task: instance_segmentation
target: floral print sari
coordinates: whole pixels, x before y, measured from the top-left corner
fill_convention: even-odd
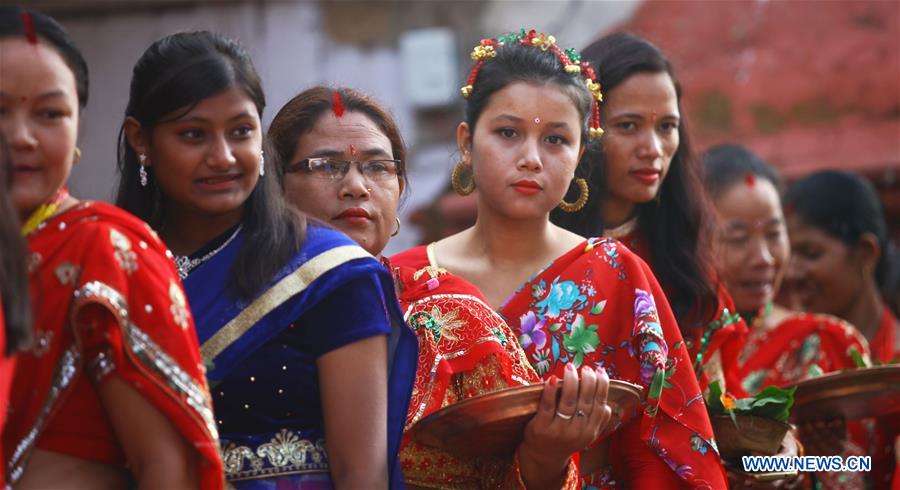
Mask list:
[[[555,375],[561,378],[566,364],[605,368],[609,377],[643,385],[646,398],[641,413],[632,420],[627,420],[611,437],[610,468],[602,473],[583,476],[583,488],[607,487],[617,481],[631,488],[670,488],[685,487],[719,489],[726,487],[724,470],[719,459],[709,420],[685,345],[662,291],[646,264],[618,242],[610,239],[590,239],[569,251],[537,274],[510,297],[498,312],[518,339],[530,363],[543,380]],[[405,263],[440,268],[433,257],[429,260],[425,246],[403,253]]]

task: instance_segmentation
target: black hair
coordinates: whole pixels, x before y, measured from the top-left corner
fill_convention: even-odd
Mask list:
[[[523,45],[519,42],[507,41],[504,45],[496,47],[496,56],[488,59],[480,68],[472,85],[472,91],[466,100],[465,119],[473,134],[478,119],[494,93],[513,83],[522,82],[533,84],[552,84],[562,88],[575,104],[581,118],[581,142],[587,142],[589,123],[592,107],[592,97],[580,76],[566,73],[561,61],[552,51]]]
[[[31,305],[29,299],[28,275],[26,269],[26,247],[21,235],[18,214],[11,200],[10,191],[12,185],[11,158],[5,139],[0,133],[0,204],[0,299],[5,326],[6,348],[5,354],[8,356],[27,345],[31,339]]]
[[[721,144],[708,149],[701,157],[703,164],[703,176],[707,192],[711,197],[716,198],[720,196],[734,185],[745,181],[748,175],[762,178],[770,182],[779,194],[784,190],[782,180],[775,168],[752,152],[740,145],[728,144]]]
[[[316,86],[303,91],[294,97],[281,108],[270,125],[268,136],[279,159],[285,166],[289,165],[295,153],[301,136],[312,130],[322,115],[333,109],[335,93],[339,96],[346,111],[362,113],[372,120],[390,142],[393,158],[401,161],[398,176],[403,185],[403,197],[409,195],[409,183],[406,168],[407,151],[397,124],[388,111],[372,98],[354,89],[347,87],[330,88],[325,86]],[[285,168],[277,168],[277,174],[283,185]]]
[[[134,67],[125,117],[134,118],[148,134],[155,125],[181,116],[205,99],[234,87],[244,90],[256,106],[261,119],[265,104],[261,82],[248,53],[240,44],[219,34],[205,31],[175,33],[156,41],[143,54]],[[253,297],[297,251],[304,240],[306,225],[305,218],[287,205],[282,196],[275,172],[270,171],[261,177],[244,205],[242,224],[246,238],[230,272],[232,291],[245,298]],[[151,167],[147,169],[149,179],[146,188],[139,185],[139,159],[125,137],[123,122],[118,141],[118,168],[120,175],[116,204],[158,228],[169,211]],[[280,168],[275,152],[267,151],[267,169]]]
[[[58,52],[74,76],[79,106],[82,110],[87,105],[89,85],[88,69],[83,55],[73,42],[65,29],[53,18],[35,10],[16,7],[0,7],[0,38],[19,36],[25,39],[28,35],[25,19],[30,19],[34,34],[39,38],[47,42],[54,50]]]
[[[659,48],[646,40],[628,33],[615,33],[606,36],[588,46],[581,55],[596,69],[597,80],[608,98],[620,84],[636,74],[667,73],[675,87],[678,105],[682,118],[678,128],[680,143],[673,157],[667,174],[660,187],[657,201],[638,204],[636,208],[638,228],[650,251],[651,267],[662,286],[684,333],[702,326],[713,319],[718,302],[710,241],[710,212],[689,138],[681,102],[682,90],[671,64]],[[569,214],[556,209],[551,215],[552,222],[583,236],[598,236],[603,234],[603,199],[607,194],[606,171],[601,139],[599,145],[588,145],[583,159],[589,166],[591,195],[586,205],[581,211]]]
[[[802,222],[815,227],[843,242],[849,247],[855,247],[864,233],[870,233],[876,237],[881,249],[881,254],[874,271],[877,285],[886,299],[891,300],[896,292],[890,290],[896,287],[897,250],[889,240],[888,229],[883,208],[877,192],[869,181],[858,175],[849,172],[833,170],[827,170],[814,173],[794,183],[787,191],[784,201],[789,214],[797,216]]]

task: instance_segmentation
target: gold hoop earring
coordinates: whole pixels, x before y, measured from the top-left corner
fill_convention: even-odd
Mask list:
[[[400,217],[395,217],[396,223],[396,228],[392,234],[389,236],[393,237],[397,236],[399,234],[401,227],[401,222],[399,218]]]
[[[587,182],[584,178],[578,178],[574,180],[580,191],[579,198],[573,203],[566,202],[564,199],[560,201],[559,208],[565,212],[576,212],[582,209],[587,203],[589,196],[589,188]]]
[[[74,159],[73,164],[77,163],[81,160],[82,154],[81,150],[76,146],[74,150]]]
[[[452,171],[451,178],[452,187],[457,194],[464,196],[471,194],[475,189],[474,177],[471,182],[464,186],[461,181],[461,176],[465,166],[462,160],[459,160]]]

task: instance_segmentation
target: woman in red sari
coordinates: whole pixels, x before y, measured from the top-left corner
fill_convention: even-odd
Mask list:
[[[850,353],[855,352],[864,357],[868,356],[868,344],[854,327],[841,319],[826,314],[793,312],[773,303],[787,268],[790,250],[780,196],[781,180],[772,167],[744,148],[736,145],[722,145],[709,150],[703,156],[705,184],[716,210],[719,227],[714,239],[719,274],[734,299],[737,310],[742,316],[751,320],[751,329],[739,349],[738,342],[725,348],[739,359],[736,369],[728,373],[729,386],[740,385],[747,393],[754,394],[769,385],[784,386],[827,372],[856,367]]]
[[[273,121],[268,134],[280,159],[288,163],[283,177],[287,198],[305,213],[330,224],[349,235],[372,254],[379,257],[388,241],[399,229],[397,210],[407,183],[405,165],[406,150],[394,119],[370,97],[350,88],[313,87],[297,95],[283,107]],[[394,267],[385,258],[381,259],[393,272],[405,319],[418,335],[419,349],[416,378],[405,429],[438,409],[461,400],[503,388],[540,382],[506,323],[469,283],[444,271]],[[406,435],[399,457],[406,482],[411,488],[578,488],[577,466],[570,458],[571,454],[584,447],[609,418],[609,408],[604,406],[606,383],[591,372],[583,373],[581,381],[573,370],[568,373],[559,406],[554,401],[557,385],[545,388],[545,403],[540,415],[533,419],[522,447],[525,454],[534,454],[536,447],[546,452],[545,459],[463,457],[415,443]],[[553,414],[558,410],[570,413],[580,385],[583,397],[594,400],[590,417],[565,420]]]
[[[588,141],[601,133],[597,108],[602,97],[593,70],[575,51],[557,48],[554,37],[524,32],[482,41],[471,55],[477,61],[462,92],[467,99],[465,121],[458,126],[457,139],[461,159],[453,173],[454,188],[463,195],[477,189],[478,215],[476,225],[446,239],[393,256],[394,266],[413,270],[437,289],[445,282],[464,281],[515,331],[529,361],[543,379],[553,379],[573,370],[587,368],[644,386],[646,402],[640,414],[634,414],[613,434],[608,458],[591,451],[581,459],[585,484],[602,478],[590,474],[607,458],[612,464],[612,476],[632,488],[725,488],[725,479],[702,398],[684,343],[663,292],[644,262],[615,240],[585,239],[549,222],[550,210],[578,211],[588,199],[586,181],[575,178],[577,165]],[[580,196],[575,202],[562,200],[573,182]],[[583,412],[562,409],[556,414],[564,419]],[[582,75],[586,81],[571,85]]]
[[[21,237],[17,213],[9,196],[11,185],[11,160],[5,139],[0,132],[0,189],[4,190],[0,194],[0,430],[4,426],[7,416],[11,384],[15,366],[15,353],[26,346],[30,339],[31,309],[28,292],[24,241]],[[0,488],[5,488],[5,472],[0,471]],[[2,440],[0,440],[0,454],[3,454]]]
[[[79,117],[87,99],[88,78],[85,62],[61,26],[49,17],[33,11],[0,8],[0,127],[10,146],[13,170],[12,200],[22,222],[29,249],[27,260],[35,326],[31,349],[18,355],[17,375],[13,381],[10,415],[3,436],[6,482],[19,488],[124,488],[132,478],[140,488],[222,488],[223,481],[211,404],[192,321],[174,266],[164,246],[143,222],[110,205],[78,200],[68,194],[64,183],[81,152],[75,146]]]
[[[701,389],[705,391],[710,381],[722,378],[732,360],[719,349],[746,331],[746,325],[736,313],[729,293],[718,283],[712,258],[708,225],[710,217],[681,109],[681,88],[671,63],[658,48],[644,39],[626,33],[615,33],[602,38],[584,49],[584,57],[599,68],[598,81],[607,95],[599,115],[605,131],[600,147],[589,148],[585,158],[590,164],[591,197],[582,211],[569,214],[557,210],[552,217],[555,223],[583,236],[606,236],[620,240],[649,264],[662,285],[686,343]],[[738,387],[727,386],[729,391],[742,396]]]
[[[897,362],[900,357],[900,325],[886,304],[885,299],[893,294],[886,288],[897,256],[896,248],[890,243],[883,209],[876,191],[863,177],[842,171],[822,171],[802,179],[791,186],[785,196],[785,207],[793,257],[786,278],[789,295],[807,311],[834,315],[854,325],[868,342],[872,358],[884,363]],[[863,449],[873,457],[872,478],[876,488],[887,488],[896,461],[893,447],[900,434],[900,416],[879,418],[868,448]]]

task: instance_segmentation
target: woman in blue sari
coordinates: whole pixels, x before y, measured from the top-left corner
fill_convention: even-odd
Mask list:
[[[260,119],[264,104],[260,81],[245,50],[235,42],[207,31],[169,35],[150,46],[135,65],[126,117],[120,135],[118,204],[147,221],[172,250],[193,312],[212,390],[227,479],[235,488],[381,488],[403,486],[397,463],[397,452],[416,367],[416,338],[403,322],[388,272],[367,252],[339,232],[306,220],[283,203],[275,173],[281,166],[265,162]]]

